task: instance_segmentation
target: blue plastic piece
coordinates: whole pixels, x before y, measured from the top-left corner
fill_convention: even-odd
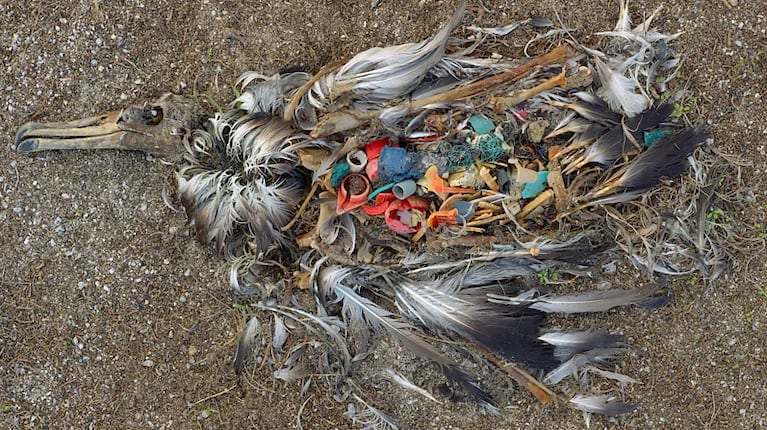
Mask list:
[[[461,200],[455,201],[454,208],[458,210],[458,215],[464,222],[468,222],[473,218],[475,213],[475,209],[473,204],[469,202]]]
[[[393,183],[389,183],[378,188],[369,194],[368,199],[369,200],[375,200],[375,197],[379,194],[385,191],[392,189],[395,184]]]
[[[537,171],[538,175],[537,180],[534,182],[525,184],[521,193],[521,197],[526,199],[529,198],[533,198],[537,196],[547,187],[548,170]]]
[[[334,188],[338,188],[343,180],[350,172],[350,167],[346,159],[342,159],[335,164],[332,170],[331,175],[331,184]]]
[[[491,120],[486,117],[482,115],[474,115],[469,118],[469,123],[474,132],[481,135],[491,133],[495,128],[495,126]]]
[[[651,146],[654,142],[663,137],[672,133],[672,130],[668,129],[660,129],[656,130],[643,131],[644,142],[644,146],[647,148]]]
[[[415,167],[413,161],[405,149],[388,146],[384,146],[380,154],[378,168],[379,176],[379,180],[386,183],[391,182],[395,183],[410,179],[419,177],[421,173]]]

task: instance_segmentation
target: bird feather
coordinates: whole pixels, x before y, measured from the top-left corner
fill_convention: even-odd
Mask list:
[[[549,313],[580,313],[599,312],[606,311],[615,307],[635,304],[648,297],[655,290],[652,288],[646,288],[642,289],[593,291],[556,297],[541,297],[529,307]]]
[[[343,314],[354,324],[363,320],[375,329],[382,328],[391,336],[397,340],[409,350],[418,356],[433,361],[439,365],[448,380],[461,386],[476,402],[489,411],[493,412],[497,410],[488,394],[481,389],[476,381],[462,369],[459,365],[414,333],[414,327],[406,322],[395,319],[393,313],[380,307],[368,299],[359,295],[351,288],[343,284],[343,280],[351,273],[349,269],[340,267],[331,267],[324,269],[319,282],[325,282],[332,285],[328,290],[333,291],[337,299],[343,302]]]
[[[594,61],[601,86],[597,91],[597,95],[606,101],[612,111],[631,117],[643,111],[648,107],[650,100],[644,95],[638,92],[641,88],[638,82],[625,76],[621,73],[613,69],[596,57],[595,56]]]
[[[234,366],[236,374],[241,374],[245,364],[250,358],[256,346],[257,335],[259,328],[259,321],[257,317],[253,316],[244,327],[240,334],[237,348],[234,359]]]
[[[569,400],[570,406],[588,413],[595,413],[611,417],[629,414],[636,409],[636,405],[622,402],[614,396],[608,395],[596,395],[592,396],[578,395]]]
[[[706,142],[708,136],[703,127],[693,127],[684,129],[680,132],[662,137],[630,163],[610,177],[602,184],[597,186],[587,197],[592,200],[592,204],[611,204],[630,200],[656,185],[662,177],[674,178],[682,174],[687,167],[687,158],[694,152],[697,147]]]
[[[391,380],[404,389],[415,392],[428,399],[436,403],[442,403],[438,400],[427,391],[421,387],[418,386],[413,383],[404,376],[391,368],[387,368],[386,371],[389,376]]]
[[[528,292],[512,297],[492,293],[487,296],[495,303],[505,303],[513,306],[517,306],[527,303],[530,308],[548,313],[585,313],[606,311],[614,307],[634,304],[643,300],[653,293],[654,288],[641,288],[643,289],[591,291],[561,296],[536,296]]]
[[[557,384],[569,376],[576,376],[581,369],[594,363],[604,363],[622,353],[626,351],[621,348],[597,348],[595,349],[576,354],[569,358],[556,368],[547,373],[542,380],[545,384],[553,385]]]
[[[556,331],[547,333],[539,337],[540,340],[555,346],[554,354],[559,360],[563,361],[568,359],[574,355],[597,348],[606,348],[611,347],[623,341],[623,336],[614,334],[610,334],[603,330],[571,330],[569,331]]]

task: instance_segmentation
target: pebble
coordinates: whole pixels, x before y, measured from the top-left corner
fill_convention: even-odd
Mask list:
[[[149,368],[154,366],[154,364],[153,360],[149,359],[142,361],[142,366]]]

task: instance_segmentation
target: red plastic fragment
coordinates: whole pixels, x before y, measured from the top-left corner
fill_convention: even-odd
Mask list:
[[[354,174],[347,175],[341,183],[338,190],[337,205],[337,213],[340,214],[347,212],[364,205],[371,190],[370,182],[366,177],[360,174],[352,173]],[[355,186],[356,190],[350,190],[351,185]],[[365,188],[358,189],[361,184]]]
[[[427,202],[419,197],[412,196],[405,200],[396,200],[390,203],[385,212],[385,220],[390,229],[396,233],[401,234],[405,234],[414,233],[420,230],[421,224],[414,225],[411,221],[412,217],[423,218],[428,208]]]
[[[365,213],[371,216],[376,216],[384,214],[387,209],[389,205],[392,201],[397,200],[396,196],[391,192],[382,192],[375,196],[375,200],[373,205],[365,205],[362,207]]]
[[[391,146],[397,148],[400,146],[395,143],[391,143],[389,137],[385,137],[370,142],[366,145],[365,150],[368,160],[365,170],[366,173],[371,182],[375,182],[378,175],[378,163],[381,151],[386,146]]]

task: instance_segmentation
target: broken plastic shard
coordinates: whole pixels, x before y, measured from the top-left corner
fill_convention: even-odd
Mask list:
[[[384,214],[386,222],[390,229],[396,233],[401,234],[407,234],[414,233],[420,229],[420,223],[425,220],[425,213],[428,207],[425,200],[412,196],[405,200],[394,200],[388,206]]]
[[[647,148],[651,146],[654,142],[663,137],[672,133],[672,129],[658,129],[654,130],[644,131],[643,135],[644,141],[644,146]]]
[[[496,128],[493,122],[486,117],[482,115],[474,115],[469,118],[469,123],[474,132],[478,134],[487,134],[491,132]]]
[[[521,194],[522,198],[533,198],[537,196],[546,188],[548,177],[548,171],[545,170],[537,172],[537,181],[525,184]]]
[[[528,123],[527,132],[528,139],[533,143],[540,143],[543,139],[543,137],[547,127],[549,126],[549,121],[544,119],[540,119]]]
[[[511,185],[511,179],[508,173],[505,169],[500,168],[496,170],[496,176],[499,187],[501,193],[507,194]]]
[[[536,171],[531,169],[526,168],[516,164],[516,179],[515,177],[516,182],[521,184],[534,183],[539,179]]]
[[[475,211],[473,203],[462,200],[455,201],[455,208],[458,212],[457,216],[461,218],[465,223],[473,218]]]
[[[474,188],[475,189],[480,188],[485,184],[479,176],[479,169],[473,164],[466,169],[449,175],[448,180],[448,184],[452,187]]]

